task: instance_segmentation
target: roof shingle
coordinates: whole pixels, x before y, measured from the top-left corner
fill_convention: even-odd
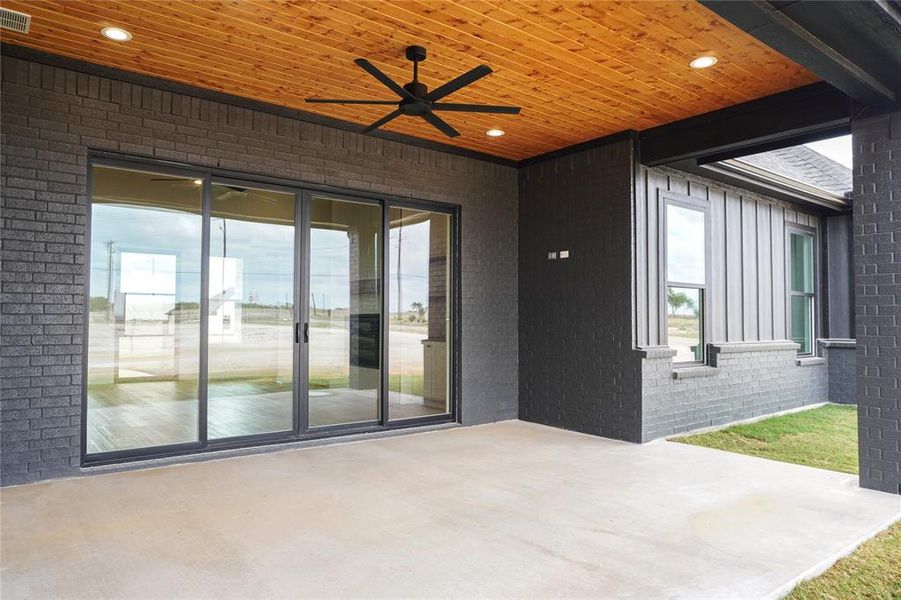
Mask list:
[[[843,196],[852,190],[852,173],[850,169],[811,149],[806,146],[800,145],[741,157],[737,160],[797,181]]]

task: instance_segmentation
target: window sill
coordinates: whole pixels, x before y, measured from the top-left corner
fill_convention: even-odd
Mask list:
[[[638,355],[642,358],[658,359],[663,358],[672,358],[676,356],[677,351],[666,346],[646,346],[637,348]]]
[[[831,338],[829,339],[819,339],[818,342],[822,347],[831,348],[854,349],[856,346],[856,339],[841,339]]]
[[[811,356],[813,357],[801,357],[796,359],[797,366],[811,366],[823,364],[827,362],[825,358]]]
[[[708,377],[716,375],[718,371],[718,369],[714,367],[702,365],[698,365],[696,366],[688,366],[674,369],[672,374],[674,379],[686,379],[702,377]]]

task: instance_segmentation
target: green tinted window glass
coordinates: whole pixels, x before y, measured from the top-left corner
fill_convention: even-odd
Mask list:
[[[803,354],[807,354],[811,352],[812,346],[812,305],[813,299],[808,296],[793,296],[791,299],[791,339],[801,346],[799,352]]]
[[[791,281],[791,291],[810,293],[814,293],[814,268],[813,253],[814,245],[812,236],[808,235],[792,233],[790,239]]]

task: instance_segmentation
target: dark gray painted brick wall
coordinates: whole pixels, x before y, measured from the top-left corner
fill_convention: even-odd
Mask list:
[[[624,140],[520,169],[519,247],[520,381],[520,419],[630,441],[640,441],[640,372],[632,349],[631,218],[633,171],[632,142]],[[548,251],[570,250],[570,259],[548,260]]]
[[[827,360],[828,380],[828,398],[829,402],[844,404],[857,404],[856,344],[854,339],[829,339],[819,341],[820,355]]]
[[[901,111],[852,121],[854,172],[854,261],[856,308],[857,373],[860,477],[861,486],[901,494]]]
[[[462,205],[462,421],[471,424],[517,417],[517,173],[513,168],[369,137],[288,118],[6,57],[2,60],[2,309],[2,390],[0,439],[3,483],[22,482],[75,473],[79,462],[84,283],[87,149],[107,150],[305,181]]]
[[[790,341],[720,343],[710,345],[711,366],[677,370],[679,378],[675,378],[671,356],[654,348],[646,349],[642,365],[643,442],[691,430],[722,425],[741,420],[828,401],[826,363],[798,366],[797,361],[797,345]]]

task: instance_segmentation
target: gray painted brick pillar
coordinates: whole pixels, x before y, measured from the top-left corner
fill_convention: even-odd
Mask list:
[[[854,159],[853,221],[857,356],[857,397],[858,401],[860,482],[863,487],[901,494],[901,111],[893,113],[859,119],[852,123]]]

